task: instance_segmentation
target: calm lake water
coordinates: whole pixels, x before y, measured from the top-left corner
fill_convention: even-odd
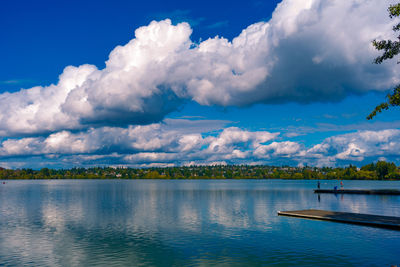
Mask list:
[[[400,196],[335,195],[321,194],[319,200],[312,190],[316,185],[316,181],[246,180],[100,180],[55,180],[51,181],[8,181],[0,186],[0,266],[7,266],[242,266],[381,266],[400,265],[400,231],[387,230],[353,225],[277,216],[277,211],[311,208],[395,216],[400,216]],[[400,188],[400,182],[364,181],[344,181],[346,188]],[[333,188],[339,181],[322,181],[322,188]]]

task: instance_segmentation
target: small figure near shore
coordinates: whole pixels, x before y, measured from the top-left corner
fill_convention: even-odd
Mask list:
[[[340,181],[340,186],[342,190],[344,188],[343,183],[343,181]]]
[[[318,189],[320,189],[320,181],[318,181],[317,186]]]

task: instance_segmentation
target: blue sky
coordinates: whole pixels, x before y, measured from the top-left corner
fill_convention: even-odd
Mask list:
[[[199,2],[187,1],[134,1],[124,0],[106,1],[84,0],[59,1],[43,0],[33,1],[21,0],[11,1],[5,0],[2,4],[0,20],[2,39],[0,47],[3,52],[0,81],[19,81],[19,83],[2,84],[1,91],[18,90],[22,87],[27,87],[56,83],[59,75],[66,66],[70,65],[93,64],[102,69],[111,50],[118,45],[123,45],[133,38],[134,30],[149,23],[153,20],[160,20],[169,18],[175,23],[184,21],[189,22],[193,29],[192,41],[197,41],[218,35],[231,39],[239,34],[244,28],[253,23],[267,19],[271,14],[279,1],[250,1],[246,2],[218,1],[203,1]]]
[[[2,59],[0,66],[0,166],[12,168],[30,167],[35,168],[109,165],[143,167],[200,164],[248,164],[340,166],[351,164],[360,165],[379,160],[388,160],[400,164],[400,111],[394,107],[368,122],[365,118],[399,80],[398,66],[392,61],[377,66],[371,63],[378,54],[370,44],[374,38],[393,38],[391,27],[395,21],[389,19],[385,8],[394,1],[369,0],[363,3],[354,0],[346,1],[302,0],[229,2],[225,1],[150,1],[146,2],[124,1],[16,1],[2,2],[0,21]]]

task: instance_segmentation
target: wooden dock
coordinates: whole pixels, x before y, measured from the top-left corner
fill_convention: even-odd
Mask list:
[[[400,195],[400,190],[392,189],[335,189],[316,189],[315,188],[314,193],[324,193],[343,194],[361,194],[380,195]]]
[[[396,230],[400,230],[400,217],[385,216],[366,214],[330,211],[310,209],[311,210],[285,211],[278,211],[278,215],[285,216],[297,217],[309,219],[323,220],[337,222],[353,224],[384,228],[392,229]]]

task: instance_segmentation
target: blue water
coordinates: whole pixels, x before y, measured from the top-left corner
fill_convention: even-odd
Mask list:
[[[313,208],[394,216],[400,216],[400,196],[339,195],[321,194],[319,199],[312,191],[317,181],[244,180],[83,180],[9,181],[0,185],[0,266],[217,266],[381,266],[400,265],[400,231],[388,230],[354,225],[277,216],[277,211]],[[345,188],[400,188],[400,182],[364,181],[345,181]],[[321,188],[333,188],[337,181],[324,181]]]

